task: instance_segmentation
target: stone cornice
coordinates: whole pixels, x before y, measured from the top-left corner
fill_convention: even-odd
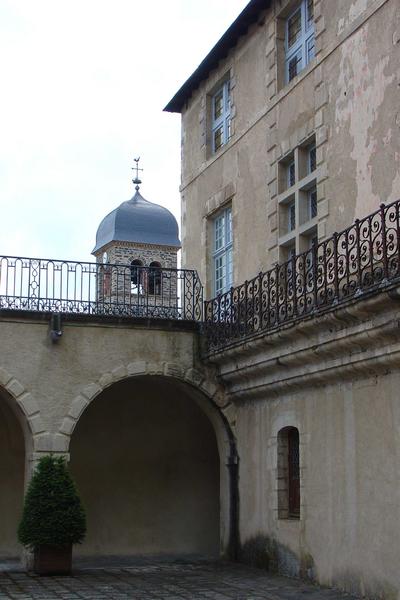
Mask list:
[[[274,397],[301,389],[325,385],[344,380],[381,374],[400,366],[400,290],[397,288],[332,311],[323,315],[285,326],[279,330],[235,346],[207,359],[219,368],[219,376],[226,389],[226,400],[237,401]]]

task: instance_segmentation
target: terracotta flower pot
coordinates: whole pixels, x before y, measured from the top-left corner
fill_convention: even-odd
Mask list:
[[[64,546],[58,546],[44,545],[34,550],[34,572],[40,575],[67,575],[71,574],[72,562],[72,544],[68,544]]]

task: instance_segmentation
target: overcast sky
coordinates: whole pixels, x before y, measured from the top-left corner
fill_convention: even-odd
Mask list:
[[[146,199],[167,206],[179,220],[180,144],[180,116],[164,113],[162,109],[244,7],[249,0],[0,0],[0,86],[0,148],[1,254],[90,261],[98,224],[105,215],[134,193],[131,168],[134,156],[140,155],[143,168],[141,192]]]

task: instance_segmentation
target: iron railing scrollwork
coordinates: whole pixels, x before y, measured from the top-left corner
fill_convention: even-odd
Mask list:
[[[196,271],[190,270],[135,266],[118,264],[106,264],[31,258],[0,256],[0,310],[25,310],[39,312],[56,312],[89,315],[104,315],[126,317],[137,317],[201,321],[203,316],[203,293],[202,286]]]
[[[293,257],[288,261],[258,275],[254,278],[205,303],[204,329],[209,353],[224,348],[242,338],[275,329],[281,325],[331,307],[357,295],[390,282],[400,276],[399,258],[400,254],[400,221],[399,212],[400,200],[387,205],[382,204],[378,210],[361,220],[357,219],[352,226],[313,246],[310,250]]]

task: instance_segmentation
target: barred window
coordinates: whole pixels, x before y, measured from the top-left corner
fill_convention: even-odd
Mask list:
[[[279,431],[278,436],[278,514],[279,518],[285,518],[300,519],[300,456],[299,433],[297,427],[285,427]]]

